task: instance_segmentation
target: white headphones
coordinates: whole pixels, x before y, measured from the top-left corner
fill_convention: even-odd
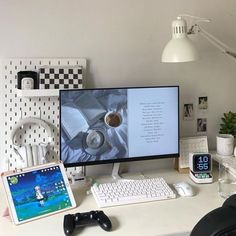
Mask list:
[[[47,123],[41,119],[35,118],[29,117],[31,118],[25,118],[19,121],[13,129],[11,133],[11,138],[14,152],[17,154],[16,163],[17,168],[23,168],[32,166],[47,163],[46,156],[48,152],[48,148],[50,145],[52,141],[52,133],[51,129]],[[46,130],[48,137],[47,143],[35,145],[28,144],[26,145],[17,144],[15,138],[16,135],[19,128],[27,124],[37,124],[41,126]]]

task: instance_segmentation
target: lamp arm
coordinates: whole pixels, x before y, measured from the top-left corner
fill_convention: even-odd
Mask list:
[[[212,44],[217,48],[223,53],[224,53],[232,58],[236,59],[236,53],[231,50],[228,45],[227,45],[205,30],[198,25],[196,24],[190,28],[189,34],[198,33],[199,33]]]
[[[207,18],[204,18],[200,17],[187,14],[181,14],[177,16],[177,20],[179,18],[180,19],[184,17],[188,17],[191,18],[195,20],[195,22],[210,22],[211,20]]]

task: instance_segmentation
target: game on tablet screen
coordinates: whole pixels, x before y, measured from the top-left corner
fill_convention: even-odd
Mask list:
[[[21,173],[7,177],[7,180],[16,212],[17,217],[19,222],[36,217],[51,213],[68,208],[72,206],[66,186],[59,166],[53,166],[25,173]]]

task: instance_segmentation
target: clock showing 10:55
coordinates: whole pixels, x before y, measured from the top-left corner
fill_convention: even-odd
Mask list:
[[[212,166],[212,162],[211,155],[208,153],[190,153],[189,156],[189,164],[190,170],[189,175],[192,180],[196,183],[202,184],[207,183],[211,183],[213,182],[213,178],[211,174]]]
[[[198,173],[206,172],[210,172],[211,170],[211,155],[206,153],[196,154],[196,153],[192,155],[192,168],[193,172]]]

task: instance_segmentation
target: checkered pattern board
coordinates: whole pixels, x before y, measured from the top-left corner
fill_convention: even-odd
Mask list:
[[[39,88],[42,89],[65,89],[82,88],[83,71],[81,66],[67,66],[69,67],[63,66],[59,66],[55,67],[51,66],[46,66],[39,68]]]

